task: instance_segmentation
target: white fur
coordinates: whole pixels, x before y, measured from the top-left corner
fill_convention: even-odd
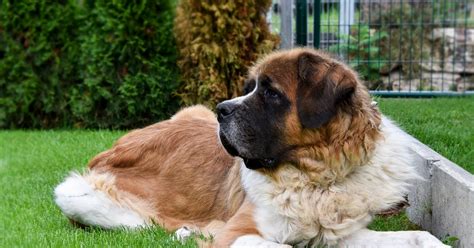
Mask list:
[[[381,247],[388,248],[411,247],[436,248],[446,248],[450,247],[442,243],[435,237],[428,232],[424,231],[409,231],[387,232],[379,232],[366,229],[362,229],[347,237],[338,243],[338,247],[351,248],[359,248],[363,247],[368,248],[377,248]]]
[[[240,104],[244,102],[244,100],[248,98],[257,92],[258,86],[258,74],[256,78],[255,88],[249,93],[245,95],[233,98],[225,101],[226,102],[228,102],[236,104]]]
[[[174,237],[178,240],[182,242],[186,241],[187,239],[193,235],[193,230],[192,230],[185,226],[182,227],[175,231]]]
[[[91,226],[96,226],[108,229],[120,227],[134,228],[147,226],[147,221],[134,211],[126,207],[120,205],[110,199],[108,195],[101,191],[94,189],[81,175],[73,173],[63,182],[56,187],[54,191],[55,201],[64,214],[69,218],[83,224]]]
[[[274,242],[268,241],[262,238],[261,236],[257,235],[243,235],[245,236],[241,236],[234,241],[230,247],[233,248],[290,248],[291,246],[283,244],[279,244]]]
[[[298,245],[315,245],[319,243],[335,244],[342,239],[367,226],[374,214],[391,207],[403,200],[409,189],[410,181],[419,178],[413,167],[413,156],[408,148],[410,143],[403,135],[399,135],[398,131],[388,119],[383,118],[381,129],[384,137],[376,144],[374,154],[369,163],[360,167],[343,181],[334,184],[325,189],[313,185],[304,174],[295,169],[288,168],[288,177],[277,185],[264,175],[256,171],[247,169],[242,163],[241,169],[243,185],[247,194],[256,207],[255,214],[255,222],[264,239],[279,243]]]

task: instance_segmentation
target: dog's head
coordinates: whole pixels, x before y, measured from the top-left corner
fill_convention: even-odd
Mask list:
[[[277,52],[266,57],[250,69],[243,96],[220,103],[217,107],[220,139],[223,145],[230,154],[243,158],[247,167],[252,169],[265,168],[273,168],[282,163],[294,160],[298,150],[305,147],[314,146],[320,147],[330,145],[343,147],[345,142],[349,140],[355,145],[362,145],[351,140],[356,136],[364,139],[363,135],[356,132],[368,132],[378,126],[380,119],[377,109],[371,106],[371,101],[366,89],[358,80],[356,74],[346,66],[326,54],[310,49],[294,49],[289,51]]]

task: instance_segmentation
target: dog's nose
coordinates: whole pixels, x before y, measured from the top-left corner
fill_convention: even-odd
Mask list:
[[[217,112],[218,120],[220,122],[225,118],[230,116],[234,114],[236,108],[236,104],[229,102],[226,101],[226,102],[219,103],[216,108]]]

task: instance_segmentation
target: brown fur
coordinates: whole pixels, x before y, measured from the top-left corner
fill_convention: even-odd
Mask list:
[[[240,208],[230,220],[226,224],[220,231],[215,233],[216,238],[213,244],[214,247],[227,247],[231,245],[238,237],[249,234],[260,234],[256,226],[253,215],[253,205],[249,201],[245,201]]]
[[[378,128],[381,122],[381,116],[377,108],[371,105],[371,99],[364,85],[360,83],[355,73],[345,65],[332,58],[327,54],[310,49],[301,48],[289,51],[277,52],[265,58],[254,66],[250,73],[271,75],[275,82],[284,82],[277,85],[293,103],[297,103],[297,98],[308,99],[309,97],[298,94],[296,87],[299,73],[303,70],[311,71],[314,83],[310,87],[318,87],[326,78],[332,86],[334,92],[338,89],[353,87],[354,91],[349,104],[341,103],[329,123],[319,128],[313,129],[304,128],[298,115],[297,104],[292,104],[292,109],[286,118],[284,130],[287,142],[296,148],[289,155],[293,160],[291,164],[306,172],[313,182],[317,183],[321,186],[327,186],[346,177],[358,166],[365,164],[374,148],[374,144],[381,136]],[[301,65],[301,56],[307,54],[317,58],[316,62],[311,61],[306,65]],[[321,104],[315,103],[312,108],[318,113]],[[328,96],[320,96],[327,101]],[[267,171],[271,175],[277,171]],[[301,67],[311,67],[302,69]]]
[[[209,222],[216,219],[226,221],[235,213],[242,203],[244,195],[241,189],[238,168],[234,164],[234,158],[230,157],[219,144],[216,131],[217,123],[212,113],[208,110],[204,111],[199,107],[193,107],[180,112],[171,119],[140,129],[132,131],[118,140],[111,149],[96,156],[89,164],[89,169],[98,172],[106,172],[114,175],[116,186],[121,190],[146,200],[153,209],[154,213],[151,217],[154,221],[171,230],[178,228],[184,225],[206,226]]]

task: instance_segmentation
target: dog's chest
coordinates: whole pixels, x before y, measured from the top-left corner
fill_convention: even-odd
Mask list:
[[[258,228],[264,238],[268,240],[280,243],[292,244],[296,244],[313,239],[319,234],[319,228],[315,208],[314,191],[306,188],[288,188],[286,189],[277,187],[270,182],[266,177],[257,172],[247,169],[243,166],[242,171],[242,182],[247,194],[256,207],[254,218]]]

